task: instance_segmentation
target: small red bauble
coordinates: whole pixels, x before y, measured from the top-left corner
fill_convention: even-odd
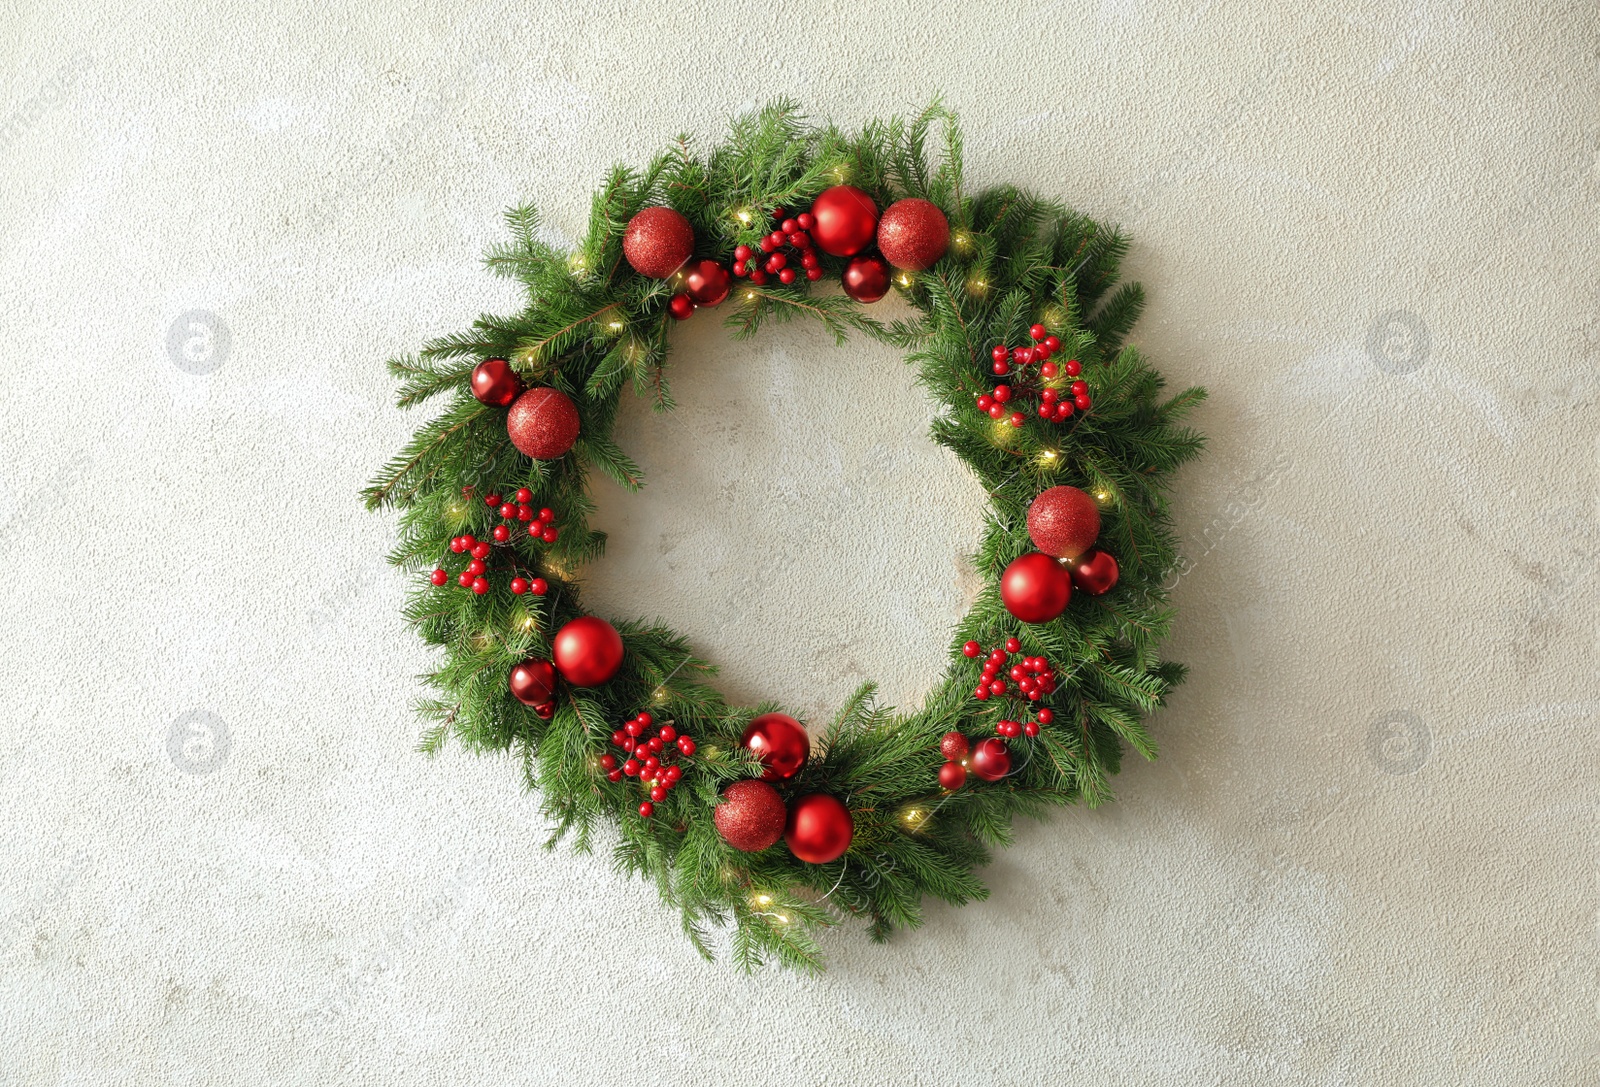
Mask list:
[[[946,253],[950,236],[948,221],[942,211],[931,202],[917,197],[897,201],[885,210],[877,226],[877,243],[884,257],[896,268],[917,271],[931,267]]]
[[[1117,561],[1110,553],[1098,548],[1092,548],[1074,560],[1070,568],[1071,580],[1076,587],[1093,596],[1103,595],[1116,585],[1119,577],[1119,567]]]
[[[978,743],[974,749],[970,761],[970,767],[973,773],[984,781],[993,782],[1005,777],[1011,771],[1011,757],[1004,741],[998,738],[991,737]]]
[[[889,270],[885,261],[875,256],[857,256],[852,259],[846,267],[842,276],[843,288],[846,294],[855,301],[868,304],[881,300],[889,291]]]
[[[517,664],[511,671],[509,679],[510,690],[518,700],[529,706],[537,706],[550,702],[555,690],[556,680],[555,670],[550,661],[531,657]]]
[[[538,460],[553,460],[565,455],[571,448],[579,434],[579,418],[575,405],[567,396],[554,388],[536,387],[525,392],[513,403],[507,417],[507,432],[514,446],[525,455]]]
[[[943,764],[938,773],[938,780],[940,787],[946,791],[952,792],[961,788],[966,782],[967,772],[965,767],[959,762],[951,761]]]
[[[720,835],[731,847],[744,852],[758,852],[775,844],[783,835],[787,819],[787,810],[777,791],[765,781],[751,779],[733,783],[722,792],[722,799],[713,810],[713,821]]]
[[[623,658],[623,643],[619,634],[611,624],[595,616],[582,616],[567,623],[556,635],[552,643],[552,651],[555,665],[566,679],[576,686],[590,687],[605,683],[617,673]]]
[[[741,744],[755,754],[764,768],[763,780],[770,781],[788,779],[801,770],[809,755],[809,738],[802,724],[794,718],[781,713],[767,713],[754,718],[743,734]]]
[[[1030,552],[1021,556],[1007,567],[1001,578],[1000,591],[1003,604],[1014,617],[1026,623],[1043,623],[1054,619],[1064,611],[1070,600],[1072,581],[1068,574],[1054,558],[1040,552]]]
[[[669,298],[668,308],[671,315],[674,319],[682,321],[692,316],[695,310],[695,304],[689,293],[681,292]]]
[[[810,794],[796,800],[789,812],[785,834],[785,840],[791,852],[799,859],[808,863],[821,864],[835,860],[847,851],[853,836],[853,820],[846,806],[835,797],[825,794]]]
[[[694,243],[694,229],[684,216],[671,208],[658,206],[643,209],[630,220],[624,234],[623,247],[626,260],[640,275],[663,280],[673,275],[690,258]]]
[[[1089,494],[1075,487],[1057,486],[1048,489],[1036,497],[1030,505],[1027,515],[1027,527],[1030,538],[1040,551],[1059,558],[1074,559],[1092,547],[1099,534],[1101,525],[1098,507]]]
[[[522,393],[524,387],[520,378],[512,369],[508,361],[503,358],[490,358],[477,365],[471,374],[470,386],[473,396],[481,402],[495,407],[507,407]]]
[[[969,754],[970,747],[967,738],[961,733],[952,731],[944,734],[940,742],[940,753],[948,760],[955,761],[965,757]]]
[[[702,306],[716,306],[728,297],[731,287],[730,272],[715,260],[703,259],[691,264],[684,280],[686,290],[695,303]]]
[[[878,220],[877,208],[871,197],[861,189],[847,185],[838,185],[827,189],[818,195],[810,211],[815,221],[810,233],[817,247],[834,256],[854,256],[872,241]]]

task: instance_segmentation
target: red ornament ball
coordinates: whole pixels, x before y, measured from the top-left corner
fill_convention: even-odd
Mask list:
[[[553,388],[537,387],[525,392],[513,403],[507,417],[507,431],[513,445],[525,455],[538,460],[553,460],[565,455],[571,448],[579,434],[579,417],[575,406],[568,396]]]
[[[797,799],[789,811],[785,839],[790,851],[799,859],[808,863],[821,864],[835,860],[847,851],[853,836],[853,820],[846,806],[835,797],[825,794],[810,794]]]
[[[783,835],[787,819],[787,810],[777,791],[765,781],[751,779],[733,783],[722,792],[722,800],[714,807],[713,820],[720,835],[731,847],[744,852],[758,852],[775,844]]]
[[[1028,533],[1035,546],[1048,555],[1070,559],[1076,558],[1093,546],[1101,527],[1099,510],[1092,497],[1080,489],[1068,486],[1057,486],[1045,490],[1032,501],[1027,514]]]
[[[999,781],[1011,771],[1011,759],[1009,751],[1003,739],[991,737],[978,743],[974,749],[970,761],[970,767],[973,773],[983,780],[989,782]]]
[[[959,762],[951,761],[943,764],[938,773],[938,781],[941,788],[948,792],[953,792],[961,788],[966,783],[967,769]]]
[[[814,221],[810,234],[817,247],[834,256],[854,256],[872,241],[878,220],[877,208],[871,197],[861,189],[847,185],[838,185],[827,189],[818,195],[810,211]]]
[[[522,393],[524,387],[520,378],[512,369],[508,361],[503,358],[491,358],[483,361],[472,371],[470,385],[473,396],[481,402],[495,407],[507,407]]]
[[[1092,596],[1103,595],[1116,585],[1119,577],[1119,567],[1117,561],[1110,553],[1098,548],[1092,548],[1074,560],[1070,568],[1071,581],[1078,588]]]
[[[844,292],[855,301],[866,304],[873,303],[885,297],[889,289],[889,269],[885,261],[878,256],[855,256],[845,268],[842,278]]]
[[[695,310],[695,305],[691,296],[686,292],[680,292],[670,297],[668,305],[669,312],[673,318],[680,321],[685,320],[692,316]]]
[[[952,731],[944,734],[940,742],[940,753],[948,760],[954,761],[964,758],[969,754],[970,746],[966,737],[959,732]]]
[[[948,248],[950,233],[948,221],[944,214],[935,204],[921,198],[908,198],[897,201],[885,210],[877,226],[877,246],[890,264],[899,269],[919,271],[930,267],[943,257]]]
[[[591,687],[604,683],[613,677],[620,667],[623,657],[623,643],[619,634],[611,624],[595,616],[583,616],[569,622],[558,631],[552,643],[553,662],[564,678],[576,686]]]
[[[555,692],[556,680],[555,670],[550,661],[531,657],[517,664],[512,670],[509,677],[510,690],[519,701],[530,706],[538,706],[550,702]]]
[[[665,279],[677,272],[690,257],[694,244],[693,227],[682,214],[668,207],[658,206],[643,209],[630,220],[624,234],[623,246],[625,258],[637,273],[650,278]]]
[[[1000,591],[1003,604],[1014,617],[1025,623],[1043,623],[1054,619],[1064,611],[1070,600],[1072,584],[1070,576],[1054,558],[1040,552],[1030,552],[1021,556],[1007,567],[1001,578]]]
[[[715,260],[703,259],[691,264],[683,282],[689,295],[698,306],[717,306],[728,297],[731,287],[731,276],[728,270]]]
[[[766,781],[783,780],[794,776],[804,765],[809,755],[809,738],[802,724],[794,718],[781,713],[767,713],[754,718],[743,734],[741,744],[755,754],[764,768],[762,779]]]

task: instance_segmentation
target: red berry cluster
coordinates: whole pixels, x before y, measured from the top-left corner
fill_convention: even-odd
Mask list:
[[[982,668],[981,679],[973,694],[974,698],[984,702],[993,696],[1012,696],[1036,702],[1055,691],[1058,682],[1054,670],[1046,658],[1034,656],[1024,657],[1007,671],[1011,684],[999,674],[1013,655],[1020,652],[1021,646],[1018,638],[1010,637],[1000,646],[991,650]],[[975,659],[984,652],[977,641],[968,641],[963,647],[964,656]],[[1040,710],[1042,720],[1049,710]]]
[[[793,284],[802,270],[807,280],[818,281],[823,273],[809,232],[814,225],[813,215],[805,212],[791,218],[786,216],[783,208],[774,209],[773,217],[780,225],[759,242],[760,255],[748,245],[739,245],[734,252],[733,275],[747,277],[756,285],[763,285],[773,275],[783,284]],[[793,265],[798,260],[799,272]]]
[[[490,586],[486,575],[494,544],[504,544],[510,541],[513,529],[519,523],[527,524],[528,537],[553,544],[560,534],[554,524],[554,512],[546,507],[535,512],[531,507],[532,493],[528,488],[520,488],[512,501],[504,501],[498,493],[487,495],[484,503],[491,508],[498,507],[498,513],[504,522],[492,529],[493,542],[480,540],[468,533],[451,539],[449,550],[456,554],[468,553],[472,558],[457,576],[458,584],[480,595],[487,593]],[[509,586],[513,594],[520,595],[531,592],[542,597],[548,590],[548,583],[541,577],[526,578],[518,575],[511,579]],[[441,564],[432,572],[431,583],[436,586],[446,585],[450,576]],[[463,495],[470,495],[472,488],[463,488]]]
[[[1034,324],[1029,331],[1034,344],[1026,347],[1008,348],[1004,344],[992,347],[992,373],[998,377],[1014,376],[1010,382],[997,385],[992,391],[977,397],[977,407],[997,420],[1005,418],[1009,410],[1011,426],[1022,427],[1028,414],[1014,408],[1026,396],[1034,396],[1036,403],[1035,412],[1040,419],[1061,423],[1070,418],[1076,410],[1088,410],[1092,404],[1087,384],[1079,378],[1082,368],[1079,360],[1071,359],[1059,366],[1051,357],[1060,347],[1060,340],[1041,324]],[[1046,384],[1063,372],[1074,379],[1066,394]],[[1028,367],[1038,366],[1037,377],[1029,373]]]
[[[620,782],[624,776],[637,777],[648,788],[649,799],[639,805],[639,814],[647,819],[654,814],[654,802],[660,802],[682,780],[683,768],[673,762],[678,754],[687,757],[694,755],[697,746],[691,737],[679,734],[672,724],[663,724],[652,737],[644,735],[654,723],[652,715],[643,711],[611,734],[611,741],[629,756],[619,767],[617,756],[609,754],[603,755],[599,762],[611,782]]]

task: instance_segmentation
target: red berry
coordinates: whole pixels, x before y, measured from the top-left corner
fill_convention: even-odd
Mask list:
[[[1007,376],[1010,372],[1010,367],[1004,360],[993,362],[991,367],[992,373],[996,376]]]
[[[813,252],[805,252],[801,258],[801,266],[807,269],[813,269],[820,267],[820,262]]]
[[[1055,415],[1057,421],[1063,421],[1068,418],[1073,414],[1074,407],[1071,402],[1063,401],[1056,406]]]
[[[787,255],[781,252],[776,252],[766,261],[766,271],[773,272],[786,268],[789,264]]]
[[[504,525],[498,525],[493,530],[494,539],[498,542],[505,542],[509,539],[510,531],[508,527]]]
[[[1030,327],[1029,333],[1031,338],[1036,341],[1045,339],[1047,332],[1045,326],[1036,323]]]
[[[811,267],[806,269],[806,278],[810,281],[817,281],[822,278],[823,272],[820,267]]]
[[[669,782],[674,783],[678,782],[682,777],[682,768],[676,765],[672,765],[666,768],[666,777]]]
[[[648,746],[651,752],[659,754],[663,750],[664,744],[659,735],[651,738],[648,742]]]
[[[1011,415],[1010,422],[1013,427],[1019,428],[1023,426],[1026,420],[1025,416],[1020,412],[1016,412]]]
[[[659,732],[659,738],[666,743],[670,743],[675,741],[677,737],[677,731],[671,724],[662,726]]]
[[[975,658],[981,654],[981,647],[979,643],[975,641],[969,641],[964,644],[962,651],[969,658]]]
[[[637,743],[633,738],[629,737],[624,739],[621,745],[624,750],[629,753],[634,753],[637,749]]]
[[[635,776],[639,774],[641,767],[637,759],[630,758],[624,763],[622,768],[625,774],[629,776]]]
[[[537,596],[544,596],[548,590],[548,584],[545,579],[535,577],[530,584],[530,588],[533,594]]]
[[[741,244],[734,249],[734,256],[736,260],[741,262],[746,261],[754,254],[750,246]]]
[[[517,519],[522,522],[527,522],[533,519],[533,512],[527,505],[520,505],[518,509]]]
[[[1004,417],[1005,414],[1003,406],[997,403],[992,403],[987,412],[991,418],[998,420]]]
[[[645,727],[636,719],[627,722],[624,726],[624,730],[630,737],[638,737]]]
[[[466,572],[472,576],[476,576],[484,573],[486,569],[484,562],[480,560],[475,559],[466,566]]]
[[[1085,381],[1079,380],[1072,382],[1070,390],[1074,397],[1087,394],[1089,390]]]
[[[485,497],[485,502],[487,506],[492,507],[500,505],[502,501],[500,494],[491,494]]]
[[[431,583],[436,586],[441,586],[447,583],[448,577],[446,571],[441,568],[436,568],[431,575]]]
[[[777,248],[779,243],[773,240],[771,236],[763,238],[759,244],[761,251],[769,253]]]
[[[1016,637],[1012,636],[1007,638],[1004,644],[1004,647],[1007,653],[1016,653],[1020,651],[1021,647],[1021,643]]]
[[[993,398],[987,394],[981,394],[976,401],[976,405],[979,410],[987,412],[994,404]]]
[[[515,517],[517,511],[515,505],[511,503],[503,503],[499,509],[499,516],[503,519],[511,519]]]
[[[528,589],[528,583],[526,579],[519,577],[515,577],[510,583],[510,588],[514,595],[522,595],[526,593]]]
[[[766,272],[759,270],[752,271],[749,277],[752,283],[758,286],[763,285],[767,282],[767,276]]]
[[[1040,724],[1045,725],[1049,725],[1053,720],[1053,711],[1048,708],[1041,708],[1036,715]]]
[[[480,576],[473,579],[471,586],[473,592],[478,595],[482,595],[488,592],[489,585],[486,579]]]
[[[1005,680],[995,679],[988,684],[991,694],[998,695],[1004,694],[1009,690]]]
[[[804,250],[808,240],[806,235],[802,232],[796,231],[787,234],[787,242],[792,246]]]
[[[1065,365],[1065,371],[1070,376],[1076,377],[1081,373],[1082,367],[1080,362],[1075,359],[1070,359]]]
[[[603,769],[610,770],[615,769],[617,765],[617,761],[613,755],[608,754],[601,756],[600,763]]]
[[[623,776],[623,772],[619,769],[617,770],[613,770],[607,773],[608,780],[612,782],[620,782]]]
[[[1039,724],[1034,721],[1028,721],[1023,726],[1023,731],[1027,736],[1032,737],[1038,736],[1040,729]]]
[[[678,739],[677,745],[681,753],[686,756],[692,756],[696,750],[696,746],[694,742],[690,737],[683,736]]]
[[[611,734],[611,742],[615,745],[621,746],[627,738],[625,733],[618,729]]]
[[[797,274],[795,269],[786,267],[778,273],[780,281],[785,284],[791,284],[797,279]]]
[[[654,812],[654,807],[651,802],[645,801],[639,805],[638,811],[641,817],[648,818],[652,816]]]
[[[993,391],[992,396],[994,401],[1003,404],[1009,402],[1012,394],[1011,388],[1006,385],[998,385]]]
[[[555,516],[554,511],[547,507],[539,509],[538,515],[538,519],[542,522],[548,523],[553,521]]]
[[[646,758],[644,764],[645,768],[652,771],[658,769],[661,765],[660,759],[652,755]]]
[[[478,542],[475,537],[470,534],[466,534],[461,537],[461,539],[465,548],[469,549],[477,545]]]
[[[734,276],[743,277],[747,274],[747,266],[746,261],[740,260],[734,262],[731,269]]]
[[[658,802],[664,800],[667,794],[667,790],[658,785],[651,789],[650,795],[651,800]]]
[[[1009,356],[1009,349],[1003,345],[997,345],[992,348],[991,353],[992,360],[996,362],[1005,362]]]
[[[1044,342],[1046,347],[1053,352],[1060,349],[1061,340],[1055,335],[1051,334],[1046,336]]]
[[[461,537],[457,537],[450,540],[449,549],[454,553],[459,554],[466,550],[466,545],[464,541]]]
[[[463,571],[458,577],[458,584],[463,587],[470,587],[472,582],[473,575],[467,571]]]
[[[1087,395],[1079,395],[1074,397],[1074,404],[1080,410],[1088,410],[1092,405],[1091,398]]]
[[[471,553],[475,558],[480,560],[485,559],[490,555],[492,548],[488,542],[479,541],[471,548]]]
[[[784,218],[780,224],[779,229],[785,234],[790,234],[795,232],[800,229],[799,225],[795,219],[791,218]]]
[[[797,225],[803,230],[809,231],[813,228],[815,221],[813,216],[808,212],[799,214],[796,218]]]
[[[558,529],[552,525],[543,529],[540,535],[540,539],[544,542],[549,543],[553,543],[557,541],[559,534]]]
[[[978,700],[982,701],[986,701],[990,696],[989,690],[987,684],[982,684],[973,691],[973,697]]]
[[[1018,348],[1013,350],[1013,360],[1020,365],[1026,365],[1032,362],[1034,354],[1032,348]]]
[[[1039,418],[1048,420],[1052,415],[1052,407],[1047,403],[1041,403],[1037,409],[1037,414]]]
[[[784,232],[780,230],[774,230],[768,237],[775,247],[780,246],[785,242],[786,238]]]
[[[635,716],[634,720],[643,728],[649,728],[653,723],[653,716],[648,712],[641,712]]]

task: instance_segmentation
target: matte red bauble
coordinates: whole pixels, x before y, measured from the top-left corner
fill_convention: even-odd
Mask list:
[[[555,692],[556,673],[551,661],[529,657],[518,664],[510,671],[509,684],[512,694],[524,704],[536,707],[550,702]]]
[[[843,287],[846,294],[855,301],[868,304],[881,300],[889,291],[889,270],[885,260],[875,256],[856,256],[847,264],[842,277]]]
[[[940,787],[946,791],[952,792],[958,790],[965,784],[967,775],[966,769],[961,763],[952,761],[942,765],[938,773],[938,780]]]
[[[1072,582],[1076,587],[1093,596],[1103,595],[1116,585],[1119,577],[1119,567],[1117,561],[1110,553],[1098,548],[1092,548],[1074,560],[1070,568]]]
[[[685,289],[696,304],[702,306],[717,306],[729,296],[731,285],[731,273],[715,260],[703,259],[690,264],[684,280]]]
[[[1027,526],[1030,538],[1040,551],[1059,558],[1074,559],[1093,546],[1101,528],[1099,509],[1091,496],[1076,487],[1057,486],[1048,489],[1036,497],[1030,505],[1027,515]]]
[[[808,759],[810,743],[808,735],[799,720],[781,713],[767,713],[754,718],[743,734],[741,744],[756,755],[764,768],[763,780],[770,781],[788,779],[798,772]]]
[[[1011,757],[1004,741],[998,738],[991,737],[977,744],[969,761],[971,771],[984,781],[993,782],[1005,777],[1011,771]]]
[[[1003,604],[1014,617],[1026,623],[1043,623],[1054,619],[1064,611],[1070,600],[1072,583],[1069,575],[1055,559],[1040,552],[1028,552],[1012,562],[1001,575],[1000,592]]]
[[[896,268],[916,271],[929,268],[944,256],[949,244],[950,230],[945,214],[930,201],[918,198],[908,198],[897,201],[885,210],[878,224],[876,236],[879,248],[886,260]]]
[[[812,794],[798,798],[789,811],[785,839],[790,851],[800,860],[815,864],[828,863],[843,855],[848,849],[853,836],[853,820],[846,806],[835,797],[824,794]]]
[[[524,454],[537,460],[553,460],[565,455],[571,448],[579,434],[579,417],[573,402],[564,394],[554,388],[536,387],[526,391],[513,403],[507,416],[507,431],[513,445]]]
[[[552,653],[555,665],[563,677],[576,686],[589,687],[605,683],[617,673],[623,658],[623,643],[619,634],[611,624],[595,616],[583,616],[569,622],[558,631],[552,643]]]
[[[773,846],[783,835],[787,820],[787,810],[777,791],[765,781],[751,779],[733,783],[722,792],[722,799],[713,810],[713,821],[720,835],[731,847],[744,852],[757,852]]]
[[[643,209],[630,220],[624,234],[623,249],[627,261],[640,275],[663,280],[673,275],[690,257],[694,244],[693,227],[683,215],[668,207],[657,206]]]
[[[878,220],[877,208],[871,197],[861,189],[847,185],[838,185],[827,189],[818,195],[810,211],[815,221],[810,234],[817,247],[834,256],[851,256],[858,253],[872,241]]]
[[[519,376],[515,373],[505,358],[491,358],[483,361],[473,370],[470,380],[471,391],[475,398],[485,404],[498,407],[507,407],[522,393],[524,386]]]

